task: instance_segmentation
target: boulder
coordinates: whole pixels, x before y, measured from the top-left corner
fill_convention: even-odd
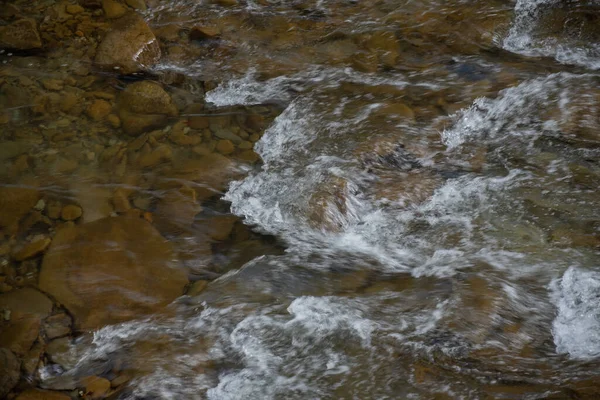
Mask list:
[[[0,348],[0,398],[3,398],[14,388],[18,381],[20,376],[20,363],[17,357],[8,349],[4,348]]]
[[[80,330],[95,329],[105,325],[129,320],[151,312],[168,304],[182,293],[187,281],[186,272],[173,266],[173,251],[171,246],[150,223],[142,219],[126,215],[117,217],[109,217],[77,226],[68,226],[58,231],[43,260],[39,282],[40,288],[50,294],[66,307],[74,319],[75,328]]]
[[[9,24],[10,25],[0,27],[0,48],[4,47],[13,49],[26,50],[41,48],[42,44],[37,28],[35,20],[31,19],[22,19]]]
[[[161,53],[158,42],[153,33],[142,17],[135,13],[130,13],[114,21],[112,28],[108,32],[98,47],[95,58],[95,62],[99,65],[106,68],[119,68],[122,74],[128,74],[145,69],[155,64],[161,58]]]

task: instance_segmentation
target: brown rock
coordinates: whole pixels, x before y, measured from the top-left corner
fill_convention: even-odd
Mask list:
[[[63,393],[59,392],[43,390],[35,389],[28,389],[17,396],[16,400],[71,400],[71,397]]]
[[[109,68],[119,68],[122,74],[127,74],[138,71],[154,64],[160,59],[161,53],[158,43],[154,35],[142,17],[134,13],[130,13],[115,21],[112,28],[106,35],[98,47],[95,59],[96,64]]]
[[[82,208],[76,205],[68,205],[64,207],[63,207],[61,211],[61,218],[66,221],[72,221],[77,219],[81,217],[83,213],[83,212]]]
[[[83,7],[78,4],[69,4],[67,5],[66,6],[66,12],[69,14],[74,15],[79,14],[85,11]]]
[[[16,386],[20,376],[20,363],[17,357],[7,348],[0,348],[0,397],[3,398]]]
[[[77,329],[93,329],[103,325],[128,320],[153,311],[167,304],[182,293],[187,281],[186,274],[181,270],[170,267],[173,259],[172,248],[149,223],[142,219],[120,216],[66,228],[59,230],[44,258],[40,274],[40,288],[49,293],[68,309],[75,319],[74,323]]]
[[[37,29],[35,20],[31,19],[22,19],[17,21],[16,21],[9,25],[0,27],[0,47],[4,47],[23,50],[33,49],[42,47],[42,43]]]
[[[107,120],[113,128],[118,128],[121,126],[121,122],[120,118],[117,115],[111,114],[107,116]]]
[[[99,99],[94,101],[90,104],[86,110],[87,115],[92,119],[96,121],[102,120],[110,114],[112,107],[110,103],[104,100]]]
[[[30,288],[23,288],[0,295],[0,310],[4,310],[10,312],[10,320],[2,327],[0,327],[0,343],[17,354],[21,355],[25,355],[29,350],[37,338],[41,324],[41,320],[50,314],[52,307],[52,301],[38,291]]]
[[[217,144],[216,148],[218,152],[225,155],[230,154],[234,152],[235,148],[233,144],[230,140],[220,140]]]
[[[52,309],[52,301],[45,296],[45,295],[34,289],[28,288],[23,288],[0,295],[0,310],[9,310],[11,321],[34,317],[41,320],[49,315]]]
[[[121,4],[114,0],[102,0],[102,7],[107,18],[111,19],[123,17],[127,13],[127,9]]]
[[[64,85],[63,81],[56,79],[45,79],[43,81],[42,79],[42,84],[46,90],[59,91],[63,89]]]
[[[99,399],[103,398],[107,395],[111,388],[111,384],[109,380],[96,376],[87,376],[89,377],[82,378],[81,381],[82,386],[85,388],[85,395],[87,399]]]
[[[33,241],[25,244],[13,252],[13,258],[18,261],[22,261],[37,256],[45,251],[45,249],[50,245],[51,239],[47,237],[42,236],[36,237]]]
[[[175,116],[178,114],[177,109],[171,97],[163,88],[160,84],[150,81],[139,81],[128,86],[122,93],[120,97],[120,108],[138,114],[157,114]]]
[[[70,316],[64,313],[49,316],[44,322],[44,330],[48,339],[53,339],[64,336],[68,335],[71,331],[71,327],[72,323]]]
[[[22,356],[26,354],[38,337],[41,323],[39,318],[31,317],[13,321],[11,320],[9,324],[0,329],[0,342],[16,354]]]
[[[40,195],[38,190],[19,187],[0,187],[0,228],[8,227],[19,222],[22,217],[33,208],[39,199]]]
[[[136,135],[166,125],[169,116],[176,116],[178,112],[170,95],[164,90],[160,84],[149,81],[142,81],[129,85],[121,95],[119,101],[119,111],[124,131],[131,135]]]

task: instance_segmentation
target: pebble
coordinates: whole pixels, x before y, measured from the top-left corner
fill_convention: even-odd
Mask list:
[[[63,81],[55,79],[46,79],[42,81],[42,84],[46,90],[58,91],[62,90],[64,86]]]
[[[77,4],[68,4],[66,7],[66,11],[68,14],[75,15],[84,12],[84,8],[81,6]]]
[[[225,155],[230,154],[234,152],[235,148],[231,140],[220,140],[217,144],[216,148],[218,152]]]
[[[83,213],[83,212],[82,208],[76,205],[68,205],[64,207],[63,207],[61,211],[61,218],[66,221],[72,221],[77,219],[81,217]]]
[[[90,104],[86,110],[86,114],[92,119],[96,121],[100,121],[109,115],[112,109],[111,103],[101,99],[99,99],[94,101]]]

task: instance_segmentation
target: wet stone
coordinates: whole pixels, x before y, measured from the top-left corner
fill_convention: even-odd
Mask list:
[[[61,218],[66,221],[73,221],[81,217],[83,213],[83,212],[82,208],[76,205],[68,205],[64,207],[63,207],[61,211]]]
[[[100,121],[109,115],[112,109],[112,107],[110,103],[104,100],[99,99],[91,103],[86,110],[87,115],[92,119],[96,121]]]
[[[75,355],[75,350],[71,343],[71,339],[67,337],[56,339],[49,342],[46,347],[45,352],[49,359],[54,363],[59,365],[68,370],[72,368],[78,362],[76,353]]]
[[[110,381],[104,378],[96,376],[89,376],[81,379],[81,385],[85,388],[84,392],[86,398],[91,399],[100,399],[105,397],[111,389],[111,385]]]
[[[40,195],[38,190],[19,187],[0,187],[0,228],[10,226],[17,223],[26,213],[34,207],[39,199]]]
[[[134,13],[130,13],[120,18],[115,21],[112,28],[106,35],[98,47],[95,60],[98,65],[108,68],[118,68],[121,73],[126,74],[132,73],[153,65],[161,58],[161,52],[158,43],[154,35],[142,17]]]
[[[65,306],[74,318],[75,329],[92,329],[108,324],[132,319],[161,308],[181,294],[187,282],[185,273],[173,265],[173,251],[170,244],[144,219],[126,216],[106,218],[78,226],[64,228],[58,231],[43,260],[40,276],[40,287]],[[111,290],[98,290],[98,282],[102,282],[103,287]]]
[[[110,19],[119,18],[126,14],[127,8],[118,2],[114,0],[102,0],[102,7],[106,17]]]
[[[53,339],[64,336],[68,335],[71,331],[71,327],[72,323],[70,316],[64,313],[53,315],[45,319],[43,326],[45,334],[48,339]]]
[[[24,373],[29,376],[33,376],[36,372],[40,362],[41,357],[44,351],[44,345],[41,341],[37,341],[31,348],[23,358],[21,368]]]
[[[17,357],[8,348],[0,348],[0,397],[4,398],[16,385],[20,376],[20,363]]]
[[[49,245],[52,239],[42,236],[40,236],[35,238],[30,242],[24,244],[13,252],[13,258],[18,261],[22,261],[42,254]]]
[[[31,19],[23,19],[4,26],[0,27],[0,48],[2,47],[14,49],[26,50],[40,48],[43,46],[37,28],[35,20]]]

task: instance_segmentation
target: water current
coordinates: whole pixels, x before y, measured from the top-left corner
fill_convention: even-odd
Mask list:
[[[101,168],[95,160],[75,168],[56,167],[56,158],[70,160],[69,146],[51,139],[49,148],[18,134],[41,124],[62,133],[61,111],[40,117],[20,112],[19,103],[6,94],[3,144],[28,142],[29,165],[43,194],[42,215],[49,215],[50,198],[82,206],[85,217],[101,209],[98,199],[107,189],[112,200],[109,218],[123,218],[111,191],[125,188],[140,221],[150,221],[176,249],[166,260],[186,267],[192,286],[152,312],[123,313],[113,320],[94,316],[113,312],[109,300],[98,313],[86,296],[111,290],[112,278],[102,271],[89,277],[83,269],[65,275],[80,299],[65,298],[44,280],[62,236],[59,225],[48,230],[52,243],[35,268],[41,268],[39,288],[74,321],[60,350],[40,350],[34,370],[22,375],[12,394],[31,386],[94,399],[80,389],[82,377],[96,376],[116,383],[100,397],[128,399],[600,399],[600,273],[600,6],[594,1],[529,0],[229,1],[150,1],[140,13],[154,31],[163,50],[163,59],[128,77],[113,70],[89,74],[123,99],[131,82],[159,81],[173,99],[179,113],[154,131],[129,128],[123,113],[121,123],[89,134],[108,135],[99,150],[87,145],[75,152],[95,151],[99,163],[110,148],[127,156]],[[0,76],[4,91],[16,79],[44,79],[65,62],[78,64],[77,53],[39,54],[42,72],[17,59],[32,60],[30,53],[1,54],[12,72]],[[205,115],[231,117],[254,110],[265,118],[254,143],[238,129],[193,125]],[[218,152],[237,165],[221,188],[212,169],[199,180],[182,160],[199,155],[202,162]],[[189,137],[197,131],[203,145],[169,144],[174,156],[166,156],[161,135],[173,135],[182,119]],[[5,155],[6,187],[30,186],[30,175],[12,170],[20,151]],[[18,277],[25,258],[6,250],[4,284]],[[5,227],[5,247],[32,240],[41,219],[17,234]],[[210,233],[216,217],[234,220],[224,239]],[[61,217],[67,229],[82,229],[95,223],[66,216],[63,207]],[[196,184],[177,191],[172,207],[162,206],[177,181]],[[104,234],[89,229],[74,246],[86,246]],[[115,246],[131,238],[112,226]],[[164,277],[125,275],[121,279],[161,281]],[[150,239],[129,252],[152,252]],[[71,143],[93,140],[81,133],[66,139]],[[259,157],[248,162],[244,139]],[[33,152],[53,155],[49,168]],[[133,285],[122,303],[141,295]],[[36,279],[11,285],[38,288]],[[89,110],[71,121],[95,118]],[[160,164],[141,157],[160,153]],[[135,130],[128,140],[118,129]],[[87,254],[84,248],[66,264]],[[45,338],[42,347],[62,339]],[[99,19],[106,8],[90,12]],[[212,191],[201,196],[197,186]]]

